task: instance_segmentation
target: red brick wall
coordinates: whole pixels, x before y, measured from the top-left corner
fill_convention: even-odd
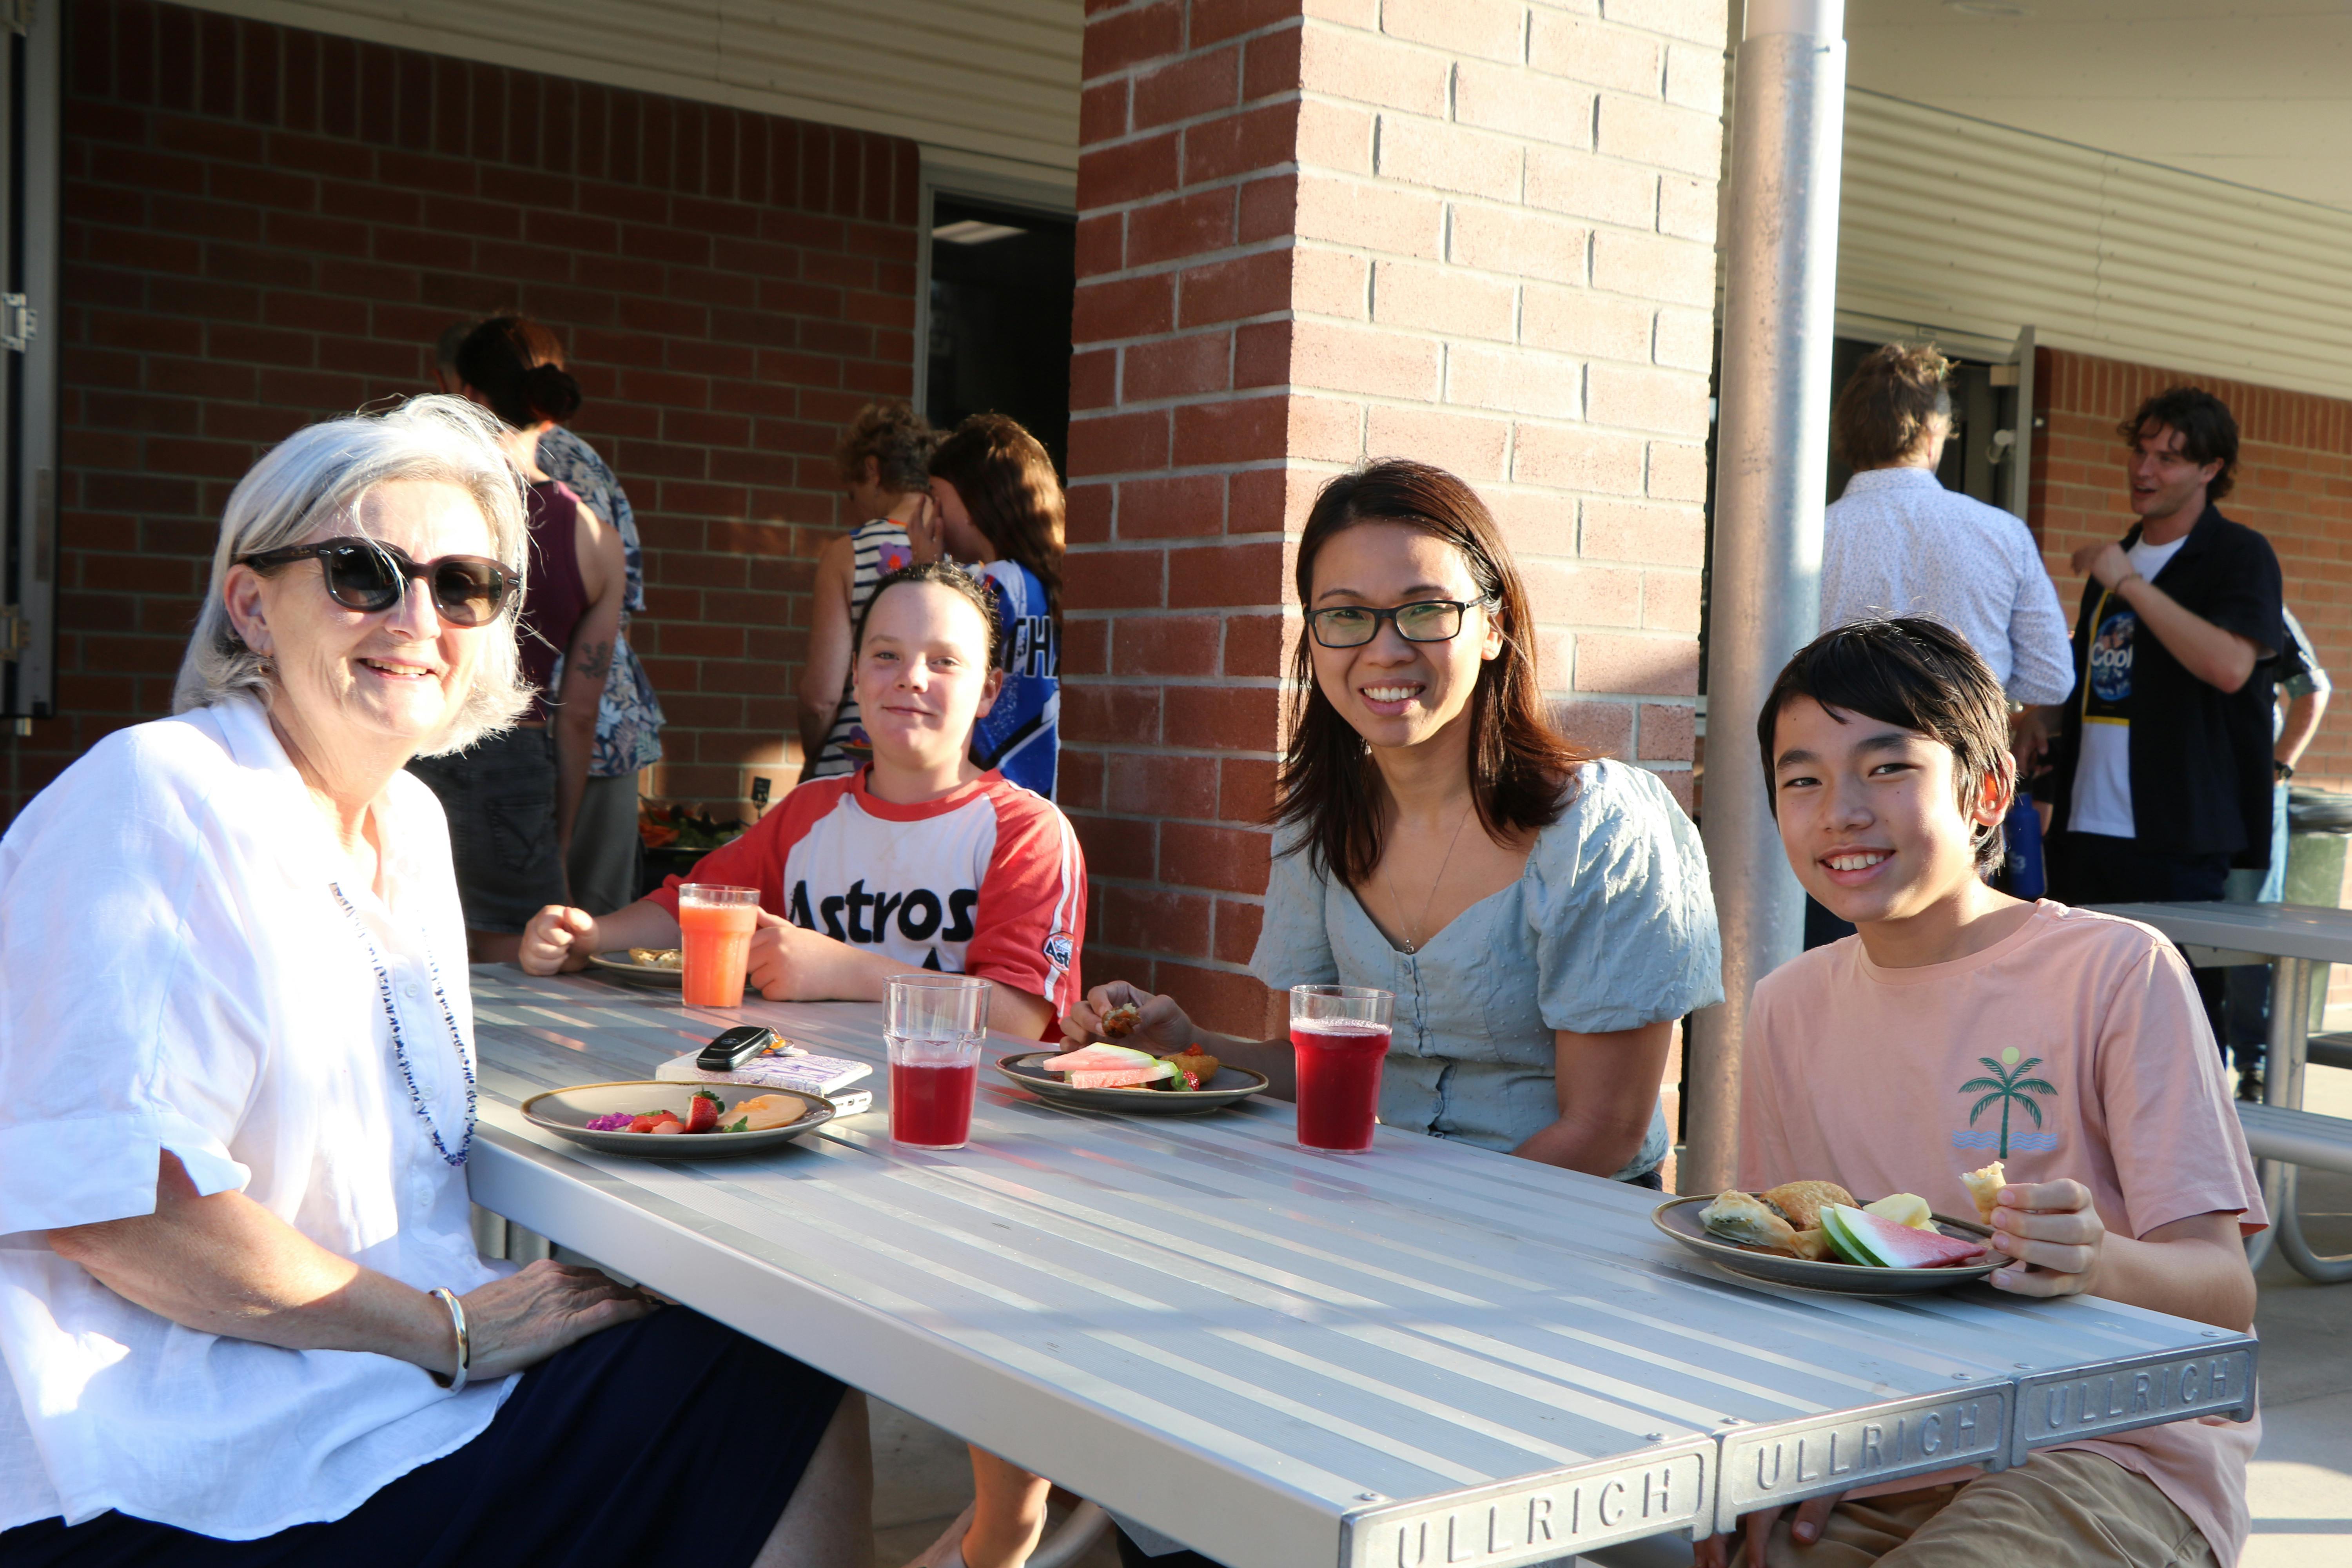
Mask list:
[[[1061,803],[1078,823],[1095,884],[1087,973],[1177,992],[1212,1026],[1257,1033],[1265,993],[1238,970],[1254,946],[1266,872],[1265,837],[1252,827],[1269,805],[1282,635],[1283,533],[1293,436],[1287,326],[1268,319],[1288,307],[1296,177],[1288,173],[1298,111],[1297,19],[1268,32],[1256,7],[1160,2],[1093,9],[1086,29],[1075,316]]]
[[[2241,425],[2241,463],[2234,489],[2220,505],[2229,516],[2266,534],[2281,560],[2287,604],[2302,622],[2339,689],[2299,773],[2298,779],[2335,787],[2352,785],[2352,402],[2266,388],[2042,348],[2036,357],[2036,409],[2048,423],[2038,434],[2029,510],[2071,626],[2084,580],[2071,569],[2071,553],[2083,544],[2119,538],[2130,524],[2117,425],[2151,395],[2178,384],[2202,385],[2228,404]]]
[[[1083,78],[1063,799],[1085,838],[1097,889],[1087,972],[1171,990],[1215,1026],[1257,1032],[1268,1000],[1244,969],[1257,935],[1286,655],[1300,626],[1288,592],[1288,547],[1316,489],[1334,472],[1371,457],[1410,456],[1446,466],[1479,486],[1508,531],[1536,597],[1545,679],[1580,736],[1687,784],[1692,742],[1725,16],[1721,0],[1663,0],[1604,19],[1549,0],[1388,0],[1386,5],[1269,0],[1132,0],[1089,5]]]
[[[670,717],[661,793],[727,802],[744,796],[751,769],[782,766],[813,555],[842,520],[828,453],[837,427],[867,397],[911,392],[919,154],[911,142],[356,42],[142,0],[86,0],[76,6],[66,109],[63,359],[59,716],[9,745],[0,821],[102,733],[165,712],[226,494],[257,454],[303,423],[429,387],[432,341],[454,320],[514,307],[544,320],[565,340],[588,399],[575,427],[611,461],[631,498],[646,546],[649,610],[632,628]]]

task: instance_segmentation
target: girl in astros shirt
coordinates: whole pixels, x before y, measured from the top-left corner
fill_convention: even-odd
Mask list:
[[[991,1024],[1043,1039],[1057,1036],[1061,1014],[1078,1000],[1077,957],[1086,909],[1086,868],[1074,830],[1051,802],[968,760],[972,728],[995,700],[1003,678],[995,656],[999,632],[988,594],[951,563],[927,563],[894,573],[878,585],[855,631],[853,683],[875,754],[866,769],[800,785],[741,837],[700,859],[691,875],[603,918],[574,908],[547,906],[529,924],[519,956],[534,974],[585,967],[590,952],[679,944],[677,888],[686,881],[758,888],[761,922],[751,945],[747,980],[771,1001],[881,1000],[889,976],[919,968],[972,974],[992,982]]]

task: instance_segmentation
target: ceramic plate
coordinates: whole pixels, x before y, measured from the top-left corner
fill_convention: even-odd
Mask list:
[[[730,1095],[728,1085],[714,1086],[728,1106],[761,1094],[775,1094],[802,1101],[807,1109],[802,1119],[787,1126],[756,1131],[661,1134],[589,1131],[586,1121],[624,1110],[639,1115],[668,1109],[683,1116],[698,1084],[659,1080],[634,1080],[581,1085],[536,1094],[521,1102],[521,1111],[532,1124],[603,1152],[661,1159],[708,1159],[751,1153],[779,1147],[822,1127],[835,1116],[835,1107],[820,1097],[745,1085]]]
[[[1765,1252],[1718,1238],[1704,1230],[1697,1215],[1715,1197],[1714,1194],[1676,1198],[1660,1205],[1651,1215],[1657,1227],[1695,1253],[1727,1269],[1775,1283],[1854,1295],[1895,1296],[1931,1292],[1980,1280],[2008,1259],[1931,1268],[1868,1268],[1838,1262],[1807,1260]],[[1989,1243],[1990,1230],[1979,1223],[1934,1215],[1934,1223],[1945,1236]]]
[[[1057,1049],[1008,1055],[998,1059],[998,1069],[1015,1083],[1055,1103],[1091,1110],[1160,1116],[1202,1114],[1232,1105],[1268,1087],[1268,1079],[1254,1070],[1223,1065],[1207,1088],[1188,1093],[1148,1089],[1080,1089],[1068,1086],[1058,1074],[1046,1072],[1035,1064],[1064,1053]]]
[[[642,984],[678,987],[682,984],[682,968],[638,963],[629,957],[627,950],[616,950],[613,952],[592,954],[589,961],[593,967]]]

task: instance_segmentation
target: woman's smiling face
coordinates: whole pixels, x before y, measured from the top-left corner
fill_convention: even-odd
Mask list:
[[[264,577],[246,567],[232,571],[229,590],[234,613],[245,610],[240,634],[271,658],[292,717],[316,746],[331,748],[361,740],[423,745],[442,731],[469,694],[486,637],[515,635],[502,618],[475,628],[454,626],[440,618],[425,584],[410,579],[398,604],[380,613],[352,610],[335,602],[325,591],[322,563],[306,560]],[[314,539],[361,531],[423,563],[450,554],[492,555],[490,529],[473,496],[458,486],[440,481],[402,480],[381,485],[369,492],[359,509],[359,529],[337,520],[313,531]]]
[[[1391,618],[1381,620],[1371,641],[1354,647],[1332,648],[1315,641],[1311,623],[1307,631],[1318,687],[1347,722],[1374,747],[1408,747],[1425,742],[1466,711],[1484,663],[1501,653],[1503,638],[1487,609],[1474,605],[1482,595],[1463,553],[1450,543],[1409,524],[1370,521],[1348,527],[1326,540],[1313,561],[1312,592],[1306,614],[1338,608],[1387,609],[1424,601],[1446,600],[1467,604],[1457,635],[1444,642],[1412,642],[1402,637]]]

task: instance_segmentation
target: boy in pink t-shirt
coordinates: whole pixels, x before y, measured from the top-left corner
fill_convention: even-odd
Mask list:
[[[2190,973],[2173,948],[2148,927],[2050,902],[2022,903],[1986,886],[2014,780],[2002,689],[1962,637],[1935,621],[1864,622],[1830,633],[1795,656],[1764,704],[1758,732],[1786,854],[1805,889],[1858,932],[1783,966],[1757,985],[1744,1053],[1738,1176],[1751,1193],[1793,1179],[1832,1178],[1864,1199],[1911,1191],[1945,1214],[1975,1210],[1961,1174],[2001,1159],[2007,1171],[1992,1221],[1997,1249],[2018,1260],[1990,1277],[1995,1288],[2031,1297],[2084,1291],[2242,1331],[2251,1325],[2256,1292],[2240,1240],[2268,1222]],[[2046,1448],[2000,1475],[1964,1470],[1746,1516],[1737,1559],[1752,1564],[2135,1565],[2232,1564],[2246,1537],[2245,1470],[2260,1426],[2209,1417]],[[1722,1563],[1730,1542],[1703,1542],[1698,1562]]]

